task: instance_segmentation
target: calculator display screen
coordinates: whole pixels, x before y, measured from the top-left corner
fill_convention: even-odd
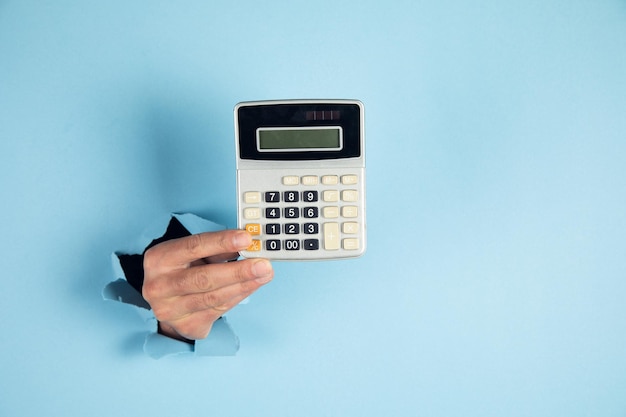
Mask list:
[[[309,127],[259,128],[257,131],[257,148],[259,152],[277,152],[304,151],[341,150],[343,146],[343,137],[341,127],[333,126],[324,126],[322,127]]]

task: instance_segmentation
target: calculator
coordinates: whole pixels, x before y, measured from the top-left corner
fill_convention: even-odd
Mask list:
[[[247,230],[253,236],[253,244],[240,254],[248,258],[262,257],[277,260],[317,260],[361,257],[366,248],[365,166],[364,127],[364,106],[359,100],[276,100],[238,103],[234,111],[236,148],[238,227]]]

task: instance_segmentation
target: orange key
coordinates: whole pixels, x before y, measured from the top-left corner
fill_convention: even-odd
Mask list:
[[[260,235],[261,231],[260,224],[256,224],[252,223],[253,224],[246,224],[245,229],[246,231],[252,235]]]
[[[255,238],[252,242],[252,243],[247,249],[247,251],[252,251],[252,252],[261,250],[261,241],[256,239]]]

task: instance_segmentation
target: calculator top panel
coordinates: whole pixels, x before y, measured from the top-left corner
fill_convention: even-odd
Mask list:
[[[235,108],[235,128],[236,132],[237,164],[238,169],[249,167],[254,168],[261,166],[267,167],[304,166],[319,167],[326,166],[325,161],[330,162],[331,166],[336,166],[339,161],[348,166],[364,166],[363,104],[357,100],[280,100],[278,101],[260,101],[239,103]],[[298,145],[287,145],[283,138],[292,137],[295,133],[302,136]]]

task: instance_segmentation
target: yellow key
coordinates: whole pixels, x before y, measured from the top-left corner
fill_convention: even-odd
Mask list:
[[[255,252],[261,250],[261,241],[257,239],[253,239],[251,244],[247,249],[247,251]]]
[[[261,231],[261,227],[260,224],[254,223],[249,223],[251,224],[246,224],[245,229],[246,231],[252,235],[260,235]]]

